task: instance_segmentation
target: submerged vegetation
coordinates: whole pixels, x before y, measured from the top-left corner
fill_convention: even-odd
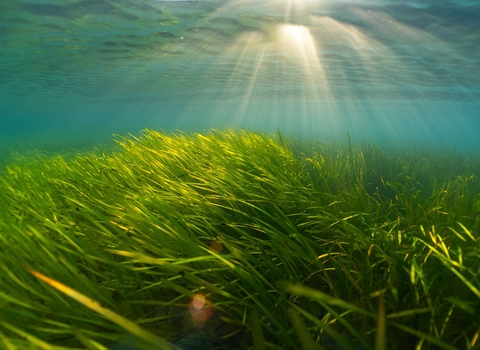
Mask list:
[[[333,148],[244,131],[167,135],[147,129],[140,137],[129,136],[117,139],[120,149],[109,153],[93,152],[66,159],[59,156],[15,166],[10,164],[0,179],[0,348],[11,349],[276,349],[480,349],[480,181],[480,160],[477,156],[391,152],[372,146]]]

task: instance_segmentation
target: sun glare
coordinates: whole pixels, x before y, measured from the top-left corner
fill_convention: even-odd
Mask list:
[[[289,24],[285,24],[280,26],[281,34],[285,40],[292,42],[298,43],[300,45],[304,45],[305,42],[312,38],[309,29],[303,26]]]

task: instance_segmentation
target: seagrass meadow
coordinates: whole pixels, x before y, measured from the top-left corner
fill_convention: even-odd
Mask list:
[[[67,155],[31,155],[28,162],[8,161],[0,179],[0,349],[415,349],[480,349],[480,181],[480,156],[472,154],[391,151],[374,146],[349,144],[332,146],[248,131],[220,131],[168,134],[145,129],[140,136],[116,137],[117,147],[107,151],[96,150]]]

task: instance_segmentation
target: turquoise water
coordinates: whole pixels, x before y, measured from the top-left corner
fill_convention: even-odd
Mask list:
[[[390,146],[451,149],[478,152],[480,143],[480,2],[439,0],[399,1],[220,0],[216,1],[90,0],[0,0],[0,145],[27,144],[55,147],[66,144],[92,145],[110,140],[112,134],[135,133],[147,127],[166,130],[200,131],[216,128],[232,127],[271,132],[279,128],[284,133],[317,141],[345,140],[347,131],[354,141]]]

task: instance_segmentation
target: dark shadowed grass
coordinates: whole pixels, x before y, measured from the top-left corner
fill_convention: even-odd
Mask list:
[[[480,254],[478,229],[480,221],[480,159],[474,156],[433,153],[395,153],[372,146],[335,148],[244,131],[167,135],[147,129],[141,137],[118,137],[120,150],[108,153],[97,151],[70,157],[36,157],[19,165],[10,164],[0,180],[0,348],[13,349],[235,349],[480,349]]]

